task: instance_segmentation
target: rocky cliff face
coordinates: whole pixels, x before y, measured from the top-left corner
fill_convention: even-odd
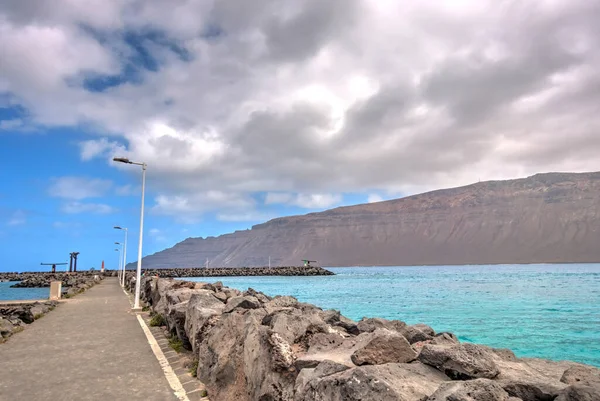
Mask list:
[[[144,267],[182,267],[201,266],[208,257],[212,266],[266,266],[270,255],[273,263],[279,265],[298,265],[302,259],[317,260],[321,266],[524,263],[599,262],[600,256],[600,172],[579,174],[565,173],[549,173],[516,180],[483,182],[463,187],[436,191],[389,201],[338,208],[318,213],[274,219],[249,230],[208,238],[189,238],[171,248],[144,258]]]

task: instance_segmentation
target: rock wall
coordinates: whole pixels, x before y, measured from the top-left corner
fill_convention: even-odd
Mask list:
[[[156,276],[164,278],[169,277],[215,277],[238,276],[306,276],[335,275],[332,272],[317,266],[301,267],[293,266],[287,267],[263,267],[223,268],[181,268],[159,269],[143,269],[146,275]]]
[[[37,273],[27,273],[0,273],[0,279],[7,281],[18,281],[20,282],[10,286],[14,288],[37,288],[50,287],[50,283],[53,281],[62,281],[63,288],[74,287],[79,287],[93,280],[95,276],[102,277],[106,275],[98,272],[57,273],[49,273],[45,272]]]
[[[198,378],[205,384],[211,399],[222,401],[294,401],[353,400],[446,401],[600,401],[600,369],[572,362],[555,362],[538,359],[518,358],[509,350],[459,342],[452,333],[437,333],[426,324],[408,325],[401,321],[366,317],[357,323],[332,310],[323,310],[313,305],[299,302],[291,296],[271,297],[251,289],[243,292],[224,286],[219,282],[213,284],[182,281],[147,276],[141,281],[142,297],[155,313],[162,315],[172,335],[177,336],[198,359]],[[135,288],[135,278],[130,274],[126,281],[130,289]]]

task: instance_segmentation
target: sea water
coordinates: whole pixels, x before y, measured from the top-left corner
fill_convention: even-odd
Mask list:
[[[15,284],[18,282],[0,282],[0,301],[5,300],[31,300],[48,299],[50,292],[50,288],[10,288],[10,286]]]
[[[600,366],[600,265],[584,264],[562,265],[531,265],[376,267],[329,268],[337,275],[312,277],[230,277],[193,279],[199,281],[222,281],[225,285],[242,290],[252,287],[269,295],[292,295],[304,302],[312,303],[324,309],[336,309],[355,321],[363,317],[378,317],[403,320],[409,324],[424,322],[438,331],[452,331],[463,341],[512,349],[519,357],[539,357],[557,360],[571,360]]]

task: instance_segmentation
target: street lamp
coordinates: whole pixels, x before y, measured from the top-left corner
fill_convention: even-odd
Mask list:
[[[140,297],[141,266],[142,253],[143,233],[144,204],[145,180],[145,176],[147,165],[144,163],[133,162],[126,158],[114,157],[113,161],[127,164],[131,164],[138,165],[142,166],[142,187],[141,206],[139,239],[138,252],[137,266],[136,277],[135,296],[134,309],[140,309],[139,301]]]
[[[115,247],[115,251],[118,252],[119,252],[119,268],[120,270],[120,266],[121,258],[120,249],[116,248]]]
[[[120,258],[119,263],[119,272],[121,271],[122,265],[122,258]],[[121,245],[121,250],[120,252],[122,252],[122,250],[123,248],[121,243],[120,242],[116,242],[113,244],[117,245]],[[119,256],[122,256],[122,253],[119,254],[121,255]]]
[[[121,264],[121,259],[120,257],[118,266],[119,278],[119,282],[120,280]],[[118,242],[113,243],[116,245],[120,245],[120,243]]]
[[[117,226],[115,226],[114,229],[124,230],[125,232],[125,239],[123,247],[123,256],[122,271],[120,277],[121,286],[123,287],[124,285],[124,279],[126,268],[126,263],[127,243],[128,229],[123,227]]]

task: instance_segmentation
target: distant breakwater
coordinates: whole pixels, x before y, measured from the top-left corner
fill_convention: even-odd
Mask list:
[[[288,266],[286,267],[252,267],[230,268],[176,268],[154,269],[143,269],[146,275],[164,278],[172,277],[176,278],[189,277],[218,277],[241,276],[320,276],[335,275],[330,271],[317,266]]]
[[[13,273],[0,273],[0,281],[19,281],[10,287],[16,288],[39,288],[50,287],[50,283],[53,281],[61,281],[64,288],[65,287],[76,287],[90,281],[95,276],[102,276],[102,273],[91,271],[93,272],[85,271],[87,272],[63,273],[35,272]]]

